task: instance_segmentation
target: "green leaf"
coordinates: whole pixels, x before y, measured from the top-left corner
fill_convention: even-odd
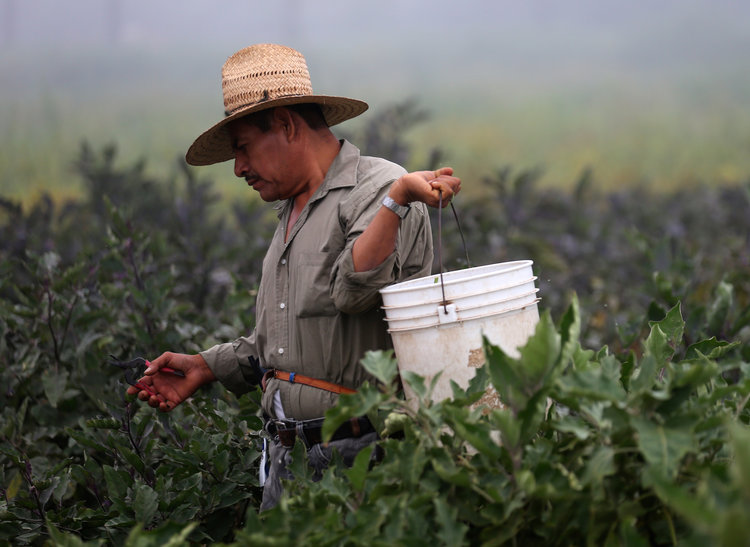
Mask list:
[[[475,422],[470,419],[469,409],[446,406],[444,410],[446,415],[450,420],[450,425],[457,434],[480,452],[494,459],[498,459],[501,454],[501,449],[499,445],[495,443],[490,434],[490,429],[486,423],[482,422]]]
[[[711,338],[697,342],[689,346],[686,352],[685,359],[695,359],[704,356],[709,359],[718,360],[730,351],[740,345],[740,342],[730,342],[722,340],[718,341],[715,336]]]
[[[471,398],[477,395],[483,395],[487,390],[490,380],[489,371],[487,366],[484,364],[477,368],[474,376],[470,379],[468,387],[464,390],[467,397]]]
[[[625,400],[626,394],[620,382],[621,374],[621,366],[618,360],[612,355],[608,355],[598,363],[591,363],[591,368],[580,370],[573,370],[558,380],[557,385],[561,392],[561,396],[572,405],[576,405],[589,399],[610,401],[619,404]]]
[[[644,344],[644,356],[652,356],[660,365],[665,363],[672,357],[674,350],[670,347],[668,338],[658,323],[653,323],[651,327],[651,331]]]
[[[488,367],[492,384],[500,396],[500,400],[514,409],[522,408],[526,403],[527,399],[523,392],[524,383],[516,370],[520,368],[518,361],[509,356],[500,348],[491,344],[485,339],[485,354],[487,358],[486,365]]]
[[[102,467],[109,494],[112,498],[124,498],[127,494],[128,489],[132,482],[129,474],[124,471],[115,469],[107,464]]]
[[[213,465],[218,476],[223,478],[229,466],[230,455],[228,450],[220,450],[213,459]]]
[[[594,487],[600,486],[604,478],[616,472],[616,468],[614,460],[615,451],[612,447],[604,446],[598,446],[586,464],[584,472],[582,476],[582,484]]]
[[[49,403],[53,408],[57,408],[57,405],[60,400],[61,396],[65,393],[67,385],[67,381],[69,374],[67,370],[60,370],[57,373],[48,368],[42,375],[42,383],[45,395],[47,398]]]
[[[145,471],[145,465],[143,461],[140,456],[130,449],[124,446],[116,447],[121,457],[140,473],[143,474]]]
[[[428,395],[428,389],[425,384],[424,377],[411,371],[402,371],[401,374],[402,379],[414,392],[420,402],[426,400]]]
[[[384,351],[380,350],[378,351],[368,351],[360,362],[368,372],[384,384],[388,385],[394,380],[398,371],[397,362],[393,357],[393,350]]]
[[[630,381],[631,393],[634,396],[651,390],[656,380],[658,371],[665,362],[657,360],[652,353],[646,353],[636,369],[636,374]],[[654,329],[661,331],[658,326]]]
[[[733,456],[731,467],[731,472],[744,495],[746,501],[750,501],[750,430],[746,427],[741,426],[739,423],[734,422],[729,425],[729,438]]]
[[[524,391],[530,396],[544,387],[546,379],[554,369],[560,356],[561,344],[561,337],[557,332],[551,318],[550,312],[546,309],[536,326],[534,334],[519,351],[521,356],[518,363],[521,369],[517,371],[524,382]],[[569,340],[571,345],[569,352],[573,349],[574,340]],[[576,330],[574,325],[568,325],[570,329]],[[568,332],[566,335],[570,336],[574,333]]]
[[[675,477],[678,471],[681,459],[689,452],[694,449],[694,444],[692,428],[685,426],[668,427],[664,425],[654,423],[640,416],[631,416],[630,420],[636,432],[636,436],[639,449],[648,463],[655,468],[666,477]]]
[[[581,326],[579,303],[577,295],[574,295],[570,305],[567,310],[562,319],[559,328],[561,337],[560,366],[566,366],[569,360],[571,360],[576,352],[580,350],[580,346],[579,341]]]
[[[105,464],[102,468],[109,496],[114,508],[124,517],[129,517],[134,513],[130,503],[126,499],[128,494],[128,490],[133,481],[129,474],[122,470],[117,470]]]
[[[346,474],[350,481],[354,490],[358,492],[362,491],[369,467],[371,455],[374,448],[372,444],[360,450],[355,457],[353,464],[346,472]]]
[[[552,423],[553,428],[563,433],[570,433],[580,440],[585,440],[590,437],[592,432],[586,422],[582,418],[575,416],[566,416],[558,421]]]
[[[515,447],[519,445],[521,433],[521,424],[509,409],[493,409],[489,415],[489,420],[500,432],[502,445],[509,448]]]
[[[441,451],[430,460],[432,467],[442,480],[451,484],[467,488],[471,486],[471,476],[468,469],[464,466],[457,466],[454,460]]]
[[[687,489],[677,484],[672,478],[667,476],[660,470],[654,467],[646,467],[643,471],[643,484],[648,487],[652,487],[661,500],[680,515],[695,528],[709,530],[713,528],[719,519],[720,515],[706,500]]]
[[[657,322],[649,322],[650,326],[659,325],[660,329],[665,335],[669,343],[673,346],[675,346],[681,342],[683,336],[685,325],[681,312],[681,304],[678,302],[674,307],[669,310],[663,319]]]
[[[537,434],[540,426],[545,417],[548,389],[543,389],[536,392],[529,400],[526,406],[517,412],[517,419],[521,422],[520,435],[520,439],[521,443],[527,443]]]
[[[634,351],[629,351],[627,356],[622,363],[621,370],[620,380],[624,389],[627,391],[630,391],[631,387],[630,383],[635,371],[636,367],[636,359]]]
[[[5,493],[8,500],[14,499],[17,495],[23,482],[23,479],[20,473],[17,471],[11,476],[13,477],[8,485]]]
[[[686,386],[698,387],[708,382],[720,374],[720,366],[715,362],[704,357],[698,361],[699,357],[693,360],[698,362],[685,361],[672,365],[673,377],[671,383],[674,388]]]
[[[54,525],[48,518],[46,524],[49,535],[55,547],[94,547],[104,544],[105,540],[103,539],[98,539],[87,542],[85,542],[79,537],[73,534],[69,534],[62,532],[54,526]]]
[[[390,397],[386,394],[382,393],[376,388],[365,382],[355,394],[348,394],[340,395],[337,405],[327,411],[325,417],[322,430],[322,435],[324,442],[327,442],[333,434],[344,422],[353,417],[363,416],[367,415],[376,409],[385,401]]]
[[[450,506],[447,500],[439,496],[432,499],[435,507],[436,519],[440,527],[440,533],[438,537],[440,545],[449,546],[459,546],[464,545],[466,533],[468,532],[468,526],[458,520],[458,509],[454,506]]]
[[[158,495],[152,488],[144,484],[138,484],[135,488],[135,494],[133,506],[135,514],[135,518],[138,522],[148,526],[153,519],[158,508]]]

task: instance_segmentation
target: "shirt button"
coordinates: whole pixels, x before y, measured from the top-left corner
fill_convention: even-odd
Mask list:
[[[279,354],[283,354],[284,353],[284,349],[283,348],[279,348],[278,351]]]
[[[281,259],[281,264],[284,265],[287,263],[287,260],[284,258]]]
[[[280,303],[279,307],[282,309],[286,308],[285,307],[285,303],[281,302],[283,303]]]

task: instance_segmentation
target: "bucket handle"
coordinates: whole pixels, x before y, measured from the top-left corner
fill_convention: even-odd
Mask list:
[[[442,301],[440,304],[444,309],[444,314],[448,315],[449,313],[447,306],[449,304],[446,299],[444,286],[443,275],[442,248],[442,221],[443,199],[442,190],[438,189],[439,195],[438,218],[438,248],[439,276],[441,285],[442,297]],[[467,248],[464,236],[457,213],[452,201],[449,203],[454,215],[462,242],[467,264],[467,267],[471,267]]]

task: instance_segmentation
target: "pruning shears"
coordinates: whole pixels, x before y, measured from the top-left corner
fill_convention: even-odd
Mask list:
[[[125,379],[127,383],[139,389],[148,392],[152,397],[157,395],[150,386],[139,381],[139,378],[143,377],[146,369],[150,366],[150,362],[143,357],[139,357],[126,361],[119,360],[110,354],[109,364],[124,370]],[[161,367],[158,372],[169,373],[179,377],[184,377],[184,373],[170,367]]]

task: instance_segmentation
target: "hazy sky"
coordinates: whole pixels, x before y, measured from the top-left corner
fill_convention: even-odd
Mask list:
[[[461,48],[502,38],[505,33],[527,33],[527,42],[518,45],[523,48],[533,45],[534,39],[564,35],[569,43],[609,35],[614,39],[639,40],[661,31],[692,51],[690,44],[715,46],[722,41],[731,44],[750,28],[750,4],[744,0],[509,0],[383,0],[371,1],[331,0],[45,0],[1,0],[2,42],[14,49],[40,45],[99,44],[114,41],[124,44],[163,46],[181,43],[195,46],[217,44],[232,47],[263,41],[282,41],[298,47],[322,44],[345,48],[352,43],[383,41],[410,42],[413,37],[428,40],[438,51],[446,47]]]
[[[681,172],[693,170],[693,157],[704,148],[699,139],[736,143],[721,162],[739,174],[744,170],[742,142],[749,140],[750,82],[750,0],[264,0],[0,0],[0,97],[13,106],[0,114],[6,138],[35,140],[34,128],[51,120],[67,135],[64,153],[68,155],[80,138],[117,136],[125,149],[152,154],[184,149],[196,132],[214,121],[221,112],[220,66],[232,52],[256,42],[278,42],[300,49],[308,59],[315,92],[364,98],[375,110],[380,104],[415,96],[428,110],[453,113],[466,135],[444,135],[442,144],[459,137],[483,161],[492,161],[499,149],[508,161],[542,161],[568,178],[582,165],[613,161],[611,150],[619,152],[619,165],[636,165],[636,172],[650,172],[672,161],[667,155],[695,128],[692,149],[679,159]],[[499,117],[493,133],[484,136],[473,129],[483,120],[488,103]],[[613,142],[607,151],[594,149],[601,142],[621,134],[627,125],[630,142]],[[8,165],[18,165],[25,146],[19,141],[16,149],[4,151]],[[639,134],[654,135],[657,122],[673,129],[648,145]],[[577,152],[561,145],[578,138]],[[80,125],[68,119],[81,108]],[[554,114],[557,134],[545,124]],[[145,126],[163,113],[163,124]],[[39,100],[50,112],[38,110]],[[138,138],[128,141],[127,130]],[[630,107],[634,116],[622,114]]]

